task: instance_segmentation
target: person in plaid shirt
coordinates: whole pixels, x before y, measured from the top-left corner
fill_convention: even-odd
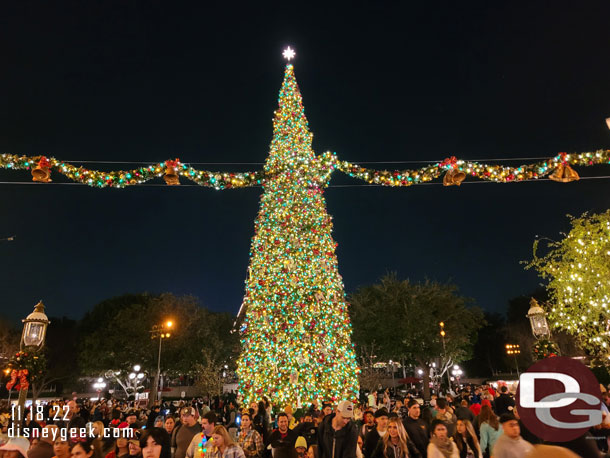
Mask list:
[[[264,445],[260,434],[252,426],[252,421],[249,413],[242,413],[241,418],[241,429],[238,438],[238,444],[243,450],[246,458],[262,458],[262,454],[264,450]]]
[[[214,428],[214,432],[212,438],[212,444],[206,447],[207,449],[205,456],[207,458],[245,458],[245,455],[241,447],[235,443],[224,426],[220,425]]]

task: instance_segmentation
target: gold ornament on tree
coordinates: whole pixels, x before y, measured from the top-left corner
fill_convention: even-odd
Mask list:
[[[289,382],[293,384],[297,383],[298,379],[298,375],[299,375],[297,371],[293,371],[290,375],[289,380],[291,381]]]

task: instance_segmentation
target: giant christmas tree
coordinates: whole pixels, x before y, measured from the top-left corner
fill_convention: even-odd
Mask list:
[[[258,400],[264,395],[278,405],[306,403],[316,400],[339,400],[354,397],[358,390],[356,357],[350,338],[351,330],[341,277],[337,271],[336,244],[331,235],[332,225],[323,193],[335,164],[327,155],[316,157],[312,149],[312,140],[292,65],[288,64],[279,97],[279,106],[274,119],[274,133],[269,155],[265,165],[266,178],[250,253],[251,257],[244,301],[242,306],[245,316],[242,328],[242,352],[238,362],[241,395],[246,402]]]

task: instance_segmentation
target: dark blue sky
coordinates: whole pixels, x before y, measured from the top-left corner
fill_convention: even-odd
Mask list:
[[[610,115],[610,3],[595,0],[577,5],[569,1],[492,4],[488,2],[355,2],[343,5],[237,3],[208,5],[166,2],[101,1],[85,2],[7,2],[0,6],[0,152],[52,155],[65,160],[157,161],[176,156],[185,162],[264,162],[272,136],[272,116],[283,75],[282,49],[288,44],[297,50],[295,69],[318,154],[331,149],[350,161],[438,160],[453,154],[466,159],[535,157],[610,147],[610,133],[603,119]],[[0,242],[0,312],[11,319],[23,318],[42,297],[50,315],[78,318],[100,300],[124,293],[144,291],[194,294],[209,308],[236,313],[241,303],[260,189],[219,191],[195,187],[139,187],[99,190],[77,185],[2,185],[0,236],[17,235],[15,242]],[[529,258],[535,235],[556,237],[569,227],[566,215],[610,208],[610,180],[582,180],[576,183],[464,184],[461,188],[425,185],[408,188],[332,187],[326,193],[328,209],[334,220],[340,268],[348,293],[392,270],[412,279],[452,280],[484,309],[503,312],[509,298],[532,291],[540,281],[518,262]],[[1,181],[30,181],[28,172],[0,173]],[[198,167],[225,170],[255,170],[259,165]],[[608,167],[595,167],[580,174],[610,175]],[[335,175],[332,184],[363,184]]]

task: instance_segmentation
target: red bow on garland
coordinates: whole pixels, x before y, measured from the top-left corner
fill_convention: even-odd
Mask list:
[[[453,169],[456,167],[457,163],[457,158],[454,156],[450,156],[452,157],[447,158],[439,164],[439,167],[449,167]]]
[[[176,169],[177,168],[180,161],[177,157],[175,160],[167,160],[165,163],[168,168]]]
[[[13,369],[11,373],[11,379],[6,385],[7,390],[11,390],[13,387],[17,390],[27,390],[29,387],[29,383],[27,379],[28,374],[28,370],[26,369],[19,370]]]
[[[50,161],[44,156],[42,156],[39,161],[38,164],[39,167],[43,169],[47,169],[50,168]]]

